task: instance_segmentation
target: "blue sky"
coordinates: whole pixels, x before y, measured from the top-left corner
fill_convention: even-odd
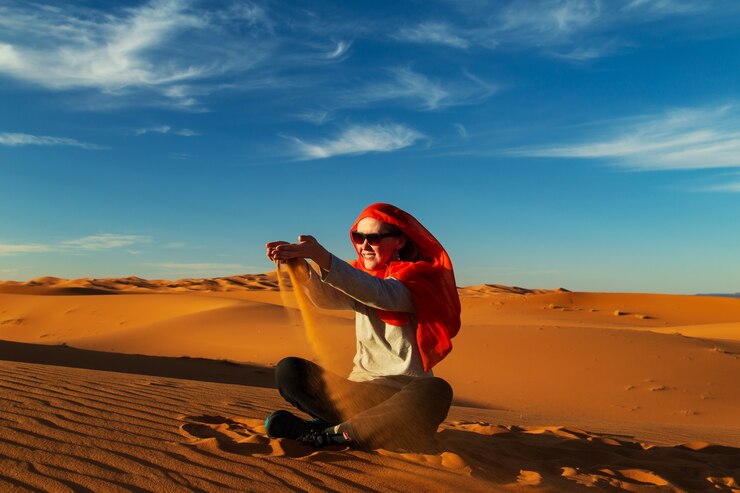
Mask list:
[[[740,4],[734,1],[626,0],[307,2],[161,0],[146,2],[0,2],[0,279],[28,280],[39,276],[181,278],[264,272],[273,268],[264,256],[263,243],[310,233],[341,258],[354,256],[346,230],[363,207],[377,201],[391,202],[415,214],[445,245],[454,261],[459,285],[489,283],[579,290],[683,293],[740,291]]]

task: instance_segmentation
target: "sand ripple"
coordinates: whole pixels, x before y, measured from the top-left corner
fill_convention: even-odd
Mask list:
[[[570,491],[619,490],[637,492],[739,492],[740,449],[697,441],[667,448],[570,427],[550,426],[510,426],[481,421],[450,420],[443,424],[436,438],[436,449],[423,453],[384,450],[365,452],[338,446],[317,450],[291,440],[265,437],[263,419],[269,411],[284,406],[275,389],[34,364],[0,361],[0,491],[282,491],[523,491]]]

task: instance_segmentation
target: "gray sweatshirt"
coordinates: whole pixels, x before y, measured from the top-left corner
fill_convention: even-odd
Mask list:
[[[356,316],[356,351],[353,368],[348,378],[354,381],[370,381],[398,387],[403,386],[410,378],[429,377],[433,376],[431,371],[425,373],[416,340],[416,323],[415,310],[410,292],[402,282],[392,277],[380,279],[352,266],[332,254],[329,272],[321,270],[321,277],[309,266],[309,279],[304,283],[306,294],[315,306],[322,308],[355,310]],[[401,327],[387,324],[380,319],[376,312],[376,308],[387,311],[406,312],[409,316],[409,323]]]

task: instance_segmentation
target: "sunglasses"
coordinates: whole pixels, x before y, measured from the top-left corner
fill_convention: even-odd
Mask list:
[[[353,242],[358,245],[364,244],[365,240],[372,246],[378,246],[383,238],[397,236],[401,233],[397,232],[364,234],[357,231],[351,231],[351,237]]]

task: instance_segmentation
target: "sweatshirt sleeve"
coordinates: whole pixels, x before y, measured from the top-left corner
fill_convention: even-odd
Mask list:
[[[352,266],[346,262],[332,255],[330,268],[328,272],[322,270],[322,279],[324,283],[329,285],[353,299],[367,306],[387,311],[414,313],[415,309],[410,292],[402,282],[392,277],[382,279],[374,276]]]
[[[353,310],[355,305],[355,301],[344,293],[325,283],[321,280],[319,276],[309,264],[308,267],[308,278],[303,280],[303,285],[304,291],[311,302],[318,308],[343,310],[344,309]]]

